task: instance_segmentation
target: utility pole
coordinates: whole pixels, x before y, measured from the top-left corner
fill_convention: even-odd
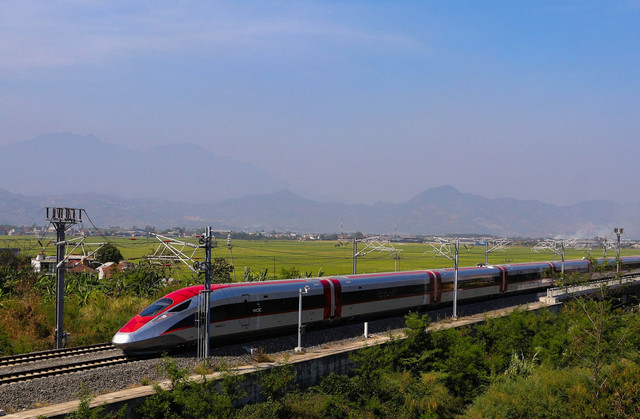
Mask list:
[[[457,311],[457,305],[458,283],[459,259],[459,240],[455,240],[455,246],[454,269],[454,290],[453,305],[453,309],[452,320],[458,320]]]
[[[83,209],[75,208],[46,207],[46,220],[50,222],[56,229],[56,244],[57,248],[56,261],[56,319],[54,339],[55,339],[55,349],[60,349],[64,347],[68,336],[64,331],[64,324],[63,320],[64,312],[64,303],[65,273],[66,269],[65,260],[65,239],[66,231],[72,226],[82,221],[82,215]]]
[[[230,232],[227,237],[227,246],[229,250],[230,253],[231,265],[233,269],[234,281],[235,282],[237,281],[236,274],[235,265],[234,263],[232,249],[233,247],[231,243],[231,232]]]
[[[485,247],[485,266],[489,265],[488,264],[488,252],[489,254],[488,245],[488,240],[485,239],[484,243]]]
[[[357,246],[358,240],[357,240],[354,235],[353,242],[353,272],[352,270],[353,275],[356,275],[357,273],[357,259],[358,255]]]
[[[295,350],[296,353],[300,353],[304,352],[301,343],[301,336],[303,332],[302,319],[302,295],[308,293],[310,288],[309,284],[304,286],[304,287],[299,289],[299,297],[298,320],[298,344]]]
[[[614,228],[614,232],[617,236],[617,258],[616,262],[617,268],[616,272],[620,272],[620,254],[621,240],[621,236],[624,232],[624,228]]]
[[[209,356],[210,332],[210,306],[211,284],[211,275],[212,271],[211,260],[212,236],[213,236],[211,226],[206,228],[205,235],[199,239],[200,247],[205,249],[205,263],[194,262],[194,269],[205,274],[205,280],[204,289],[199,293],[198,298],[199,303],[197,317],[196,317],[198,333],[197,357],[200,359],[207,359]]]
[[[564,279],[564,273],[565,255],[565,242],[566,241],[562,240],[561,245],[561,256],[562,260],[561,271],[561,279]]]
[[[512,242],[506,238],[501,238],[499,239],[491,239],[493,240],[486,239],[484,240],[485,250],[485,266],[489,266],[488,259],[488,254],[497,251],[503,251],[506,246]],[[492,243],[492,248],[489,247],[490,240]]]
[[[565,258],[565,251],[567,247],[576,249],[577,248],[581,248],[575,239],[564,240],[566,239],[546,239],[538,242],[532,249],[532,251],[537,252],[545,250],[550,250],[554,252],[554,261],[556,261],[559,254],[561,257],[561,280],[565,279],[564,278]]]
[[[357,257],[364,256],[374,251],[385,252],[389,253],[389,255],[394,256],[396,268],[397,272],[398,266],[399,254],[402,249],[397,249],[391,244],[389,240],[382,240],[378,235],[373,237],[366,238],[358,240],[354,236],[353,243],[353,275],[357,274]],[[362,250],[358,251],[357,244],[359,242],[363,243],[365,246]]]
[[[453,304],[452,320],[458,320],[457,311],[458,278],[459,264],[459,240],[457,239],[453,242],[454,248],[452,253],[451,247],[452,241],[447,239],[436,237],[435,240],[437,246],[432,243],[425,243],[430,245],[433,249],[430,251],[425,251],[424,253],[433,253],[439,256],[442,256],[450,260],[454,261],[454,281]]]

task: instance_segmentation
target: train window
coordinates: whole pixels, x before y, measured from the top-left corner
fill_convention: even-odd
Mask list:
[[[171,312],[178,312],[186,310],[189,306],[191,302],[191,300],[189,300],[169,310]]]
[[[155,316],[160,312],[173,303],[173,300],[169,298],[161,298],[152,304],[140,313],[141,318],[142,317]]]
[[[470,288],[475,288],[486,287],[495,285],[499,285],[500,281],[500,277],[496,276],[489,276],[485,277],[481,277],[465,279],[459,281],[459,287],[463,289]]]

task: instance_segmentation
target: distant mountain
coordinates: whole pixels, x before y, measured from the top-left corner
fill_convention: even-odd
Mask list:
[[[43,218],[39,213],[42,206],[41,204],[42,200],[37,198],[14,194],[4,189],[0,189],[0,224],[27,225],[40,224]]]
[[[102,142],[92,135],[82,136],[70,133],[54,133],[6,146],[0,146],[0,188],[32,195],[54,195],[92,192],[129,198],[159,199],[180,202],[216,202],[253,194],[278,191],[288,187],[285,182],[273,177],[253,166],[215,155],[203,148],[190,144],[160,146],[141,152]]]
[[[621,204],[610,201],[591,201],[569,206],[556,206],[536,201],[522,201],[508,198],[490,199],[481,196],[460,192],[450,185],[424,191],[406,202],[398,204],[350,205],[338,203],[323,203],[303,198],[285,189],[275,193],[246,196],[215,203],[190,204],[169,199],[127,199],[95,192],[78,194],[35,196],[29,197],[0,189],[0,224],[30,225],[44,223],[44,214],[39,211],[46,206],[64,206],[85,208],[93,223],[99,227],[124,227],[153,225],[157,228],[180,227],[202,227],[210,225],[217,229],[253,231],[266,230],[329,233],[339,233],[342,218],[345,232],[358,231],[381,234],[392,233],[396,224],[400,233],[413,234],[436,234],[474,233],[514,237],[546,237],[560,235],[586,237],[609,235],[614,227],[624,227],[626,237],[640,238],[640,203]]]
[[[435,234],[442,234],[452,232],[488,232],[502,236],[552,236],[558,234],[589,236],[597,235],[601,229],[601,234],[608,234],[608,225],[616,221],[615,203],[600,201],[587,202],[567,207],[556,206],[538,201],[530,200],[525,201],[508,198],[489,199],[473,194],[461,193],[451,186],[445,186],[425,191],[398,207],[392,212],[396,218],[410,213],[414,216],[407,217],[409,230],[416,229],[427,229]]]

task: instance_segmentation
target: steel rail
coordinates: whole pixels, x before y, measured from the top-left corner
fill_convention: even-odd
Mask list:
[[[137,361],[140,358],[133,358],[121,355],[95,360],[73,363],[65,365],[53,366],[42,368],[38,368],[22,371],[4,374],[0,374],[0,386],[7,384],[31,380],[33,379],[67,374],[73,372],[84,371],[92,369]]]
[[[3,357],[0,358],[0,367],[5,367],[19,365],[25,363],[38,361],[48,359],[62,358],[109,350],[118,349],[110,343],[102,343],[100,344],[90,345],[88,346],[58,349],[21,354]]]

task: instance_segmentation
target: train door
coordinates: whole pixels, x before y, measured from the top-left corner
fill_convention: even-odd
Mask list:
[[[342,289],[340,281],[336,279],[330,278],[329,281],[331,284],[332,290],[331,294],[332,298],[332,309],[331,318],[342,318]]]
[[[508,272],[506,267],[501,266],[497,266],[498,269],[500,273],[500,292],[503,293],[508,291],[508,283],[507,278]]]
[[[429,298],[428,303],[433,304],[435,299],[436,286],[435,281],[435,275],[431,272],[427,272],[429,279],[428,292],[427,290],[428,296]]]
[[[250,326],[252,313],[251,298],[250,294],[243,294],[241,298],[242,303],[240,304],[242,305],[240,321],[241,325],[246,331]]]
[[[435,296],[435,302],[437,303],[441,302],[442,294],[442,278],[441,273],[436,271],[437,272],[434,272],[435,277],[433,293]]]

